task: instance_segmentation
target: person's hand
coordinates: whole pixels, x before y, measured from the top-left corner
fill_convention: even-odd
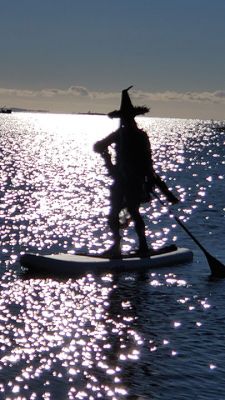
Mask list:
[[[101,153],[103,150],[101,143],[102,142],[96,142],[93,147],[93,150],[98,153]]]

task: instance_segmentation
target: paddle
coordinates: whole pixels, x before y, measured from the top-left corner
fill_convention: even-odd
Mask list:
[[[169,209],[169,213],[173,215],[173,216],[176,221],[192,239],[199,247],[203,252],[204,253],[209,265],[211,271],[211,275],[215,277],[219,277],[221,278],[225,277],[225,266],[218,260],[208,252],[198,240],[189,230],[179,218]],[[154,193],[155,196],[164,207],[165,205],[156,193]]]

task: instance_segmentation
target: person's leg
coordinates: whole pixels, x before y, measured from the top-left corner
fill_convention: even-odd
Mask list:
[[[128,204],[128,210],[134,222],[135,230],[137,234],[139,241],[139,251],[140,253],[144,253],[148,252],[148,246],[146,237],[145,232],[145,224],[143,219],[139,211],[139,205]]]
[[[119,216],[119,212],[117,208],[112,207],[112,208],[109,215],[108,222],[110,228],[113,235],[113,241],[114,243],[112,248],[116,250],[120,251],[120,243],[121,239],[120,230]]]
[[[121,210],[123,205],[123,201],[122,186],[118,183],[114,183],[112,187],[111,188],[110,199],[111,209],[108,218],[108,224],[111,230],[113,237],[113,245],[107,250],[103,253],[106,255],[118,257],[121,255],[121,249],[120,244],[121,240],[120,229],[119,214]]]
[[[137,234],[139,241],[139,253],[145,253],[148,251],[148,247],[145,232],[145,224],[143,219],[139,211],[140,204],[142,200],[143,189],[143,185],[141,179],[135,179],[132,175],[132,179],[127,180],[125,187],[125,195],[127,204],[127,208],[130,214],[135,226],[135,230]]]

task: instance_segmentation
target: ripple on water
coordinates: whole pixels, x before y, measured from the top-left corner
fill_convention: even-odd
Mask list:
[[[107,227],[108,199],[110,179],[100,158],[92,149],[93,143],[117,127],[117,123],[104,117],[96,117],[37,114],[12,114],[1,126],[1,203],[0,207],[2,272],[0,304],[0,393],[7,399],[115,399],[136,398],[173,399],[176,392],[176,399],[218,399],[224,391],[224,311],[224,292],[222,283],[214,285],[205,280],[205,262],[200,256],[194,265],[185,267],[175,273],[168,270],[141,276],[133,274],[116,277],[110,274],[100,277],[87,274],[78,279],[59,280],[55,279],[23,278],[19,276],[18,256],[20,252],[30,251],[43,253],[84,251],[100,252],[113,242]],[[190,223],[200,239],[210,237],[210,243],[223,254],[217,238],[224,236],[224,227],[221,223],[224,213],[222,185],[224,177],[224,134],[215,131],[202,121],[142,118],[137,121],[149,132],[156,169],[182,200],[176,211],[184,221]],[[146,221],[148,238],[155,248],[173,241],[189,243],[176,226],[173,218],[169,216],[167,206],[161,207],[156,199],[141,208]],[[127,251],[134,248],[136,240],[132,224],[124,233],[123,248]]]

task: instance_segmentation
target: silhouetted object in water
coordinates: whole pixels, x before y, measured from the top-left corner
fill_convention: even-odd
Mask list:
[[[150,143],[146,132],[136,126],[135,116],[144,114],[150,110],[146,107],[134,107],[131,102],[128,92],[131,87],[122,91],[121,105],[120,110],[116,110],[108,114],[112,118],[120,118],[120,127],[108,136],[94,145],[94,150],[102,155],[105,161],[107,167],[114,180],[111,187],[110,198],[111,208],[109,216],[109,225],[113,235],[114,244],[110,249],[105,252],[105,255],[113,257],[120,257],[121,253],[120,244],[121,240],[120,231],[120,221],[119,217],[122,210],[126,209],[134,222],[135,228],[139,241],[139,249],[138,251],[141,256],[149,255],[151,251],[148,247],[145,232],[145,225],[139,211],[140,204],[150,201],[152,191],[156,185],[164,192],[169,200],[174,203],[178,202],[177,198],[169,191],[166,185],[154,171]],[[109,151],[111,144],[115,144],[116,162],[113,164]]]
[[[12,112],[12,110],[8,108],[6,108],[5,106],[0,108],[0,113],[9,114],[13,113]]]

